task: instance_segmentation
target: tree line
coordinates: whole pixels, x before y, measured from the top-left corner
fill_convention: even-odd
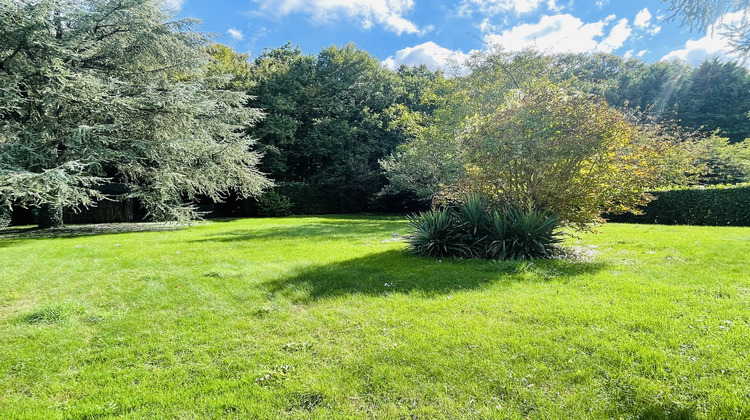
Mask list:
[[[251,103],[269,114],[253,129],[265,158],[261,166],[277,180],[276,192],[290,199],[293,213],[368,211],[399,209],[433,197],[439,185],[461,170],[451,157],[460,152],[442,144],[459,138],[463,120],[495,109],[506,100],[506,94],[520,83],[545,79],[604,99],[609,106],[629,115],[637,124],[653,126],[653,136],[667,136],[682,149],[683,170],[701,173],[696,183],[733,183],[747,180],[745,138],[750,137],[750,73],[737,63],[708,60],[696,68],[680,61],[649,63],[608,54],[572,54],[546,55],[533,51],[479,54],[470,61],[468,74],[458,75],[431,70],[424,66],[401,67],[392,72],[381,67],[373,56],[351,45],[326,48],[316,56],[304,54],[290,45],[268,50],[247,64],[245,71],[254,85],[247,90],[255,98]],[[664,182],[679,182],[665,174]]]
[[[291,44],[267,49],[251,59],[194,31],[195,20],[176,20],[157,0],[87,1],[44,0],[29,2],[2,2],[0,29],[0,206],[38,207],[45,225],[59,225],[64,207],[82,211],[102,200],[136,200],[153,220],[182,220],[196,217],[197,202],[228,203],[218,207],[227,214],[347,213],[415,209],[460,187],[474,188],[482,177],[467,170],[474,161],[508,166],[503,154],[480,149],[466,133],[495,131],[525,128],[530,114],[507,108],[514,101],[548,117],[570,122],[599,115],[589,130],[601,140],[616,135],[598,124],[605,120],[628,123],[617,134],[628,138],[615,153],[637,148],[648,168],[621,168],[620,175],[641,170],[628,205],[605,200],[598,204],[627,211],[643,199],[636,195],[648,184],[721,183],[748,180],[748,149],[743,139],[750,137],[750,75],[744,66],[712,59],[695,68],[681,61],[644,62],[608,54],[543,54],[529,50],[521,52],[488,51],[476,54],[459,72],[431,70],[424,66],[385,69],[373,55],[350,44],[325,48],[316,54],[306,54]],[[550,98],[562,99],[553,110],[545,105]],[[566,139],[573,150],[582,144],[573,137]],[[568,108],[591,110],[585,117]],[[498,126],[499,117],[514,124]],[[551,119],[547,127],[560,126]]]

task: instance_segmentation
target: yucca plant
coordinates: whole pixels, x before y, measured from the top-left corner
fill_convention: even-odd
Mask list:
[[[514,207],[501,213],[496,211],[491,219],[490,237],[491,241],[487,253],[489,258],[498,259],[522,260],[538,258],[550,258],[556,244],[559,244],[562,240],[559,228],[561,224],[560,218],[546,211],[532,208],[525,209]]]
[[[470,234],[477,235],[481,233],[486,227],[489,220],[487,211],[488,206],[485,200],[480,195],[472,195],[467,197],[466,201],[458,206],[458,215],[461,221]]]
[[[418,255],[430,257],[449,257],[466,255],[468,251],[465,235],[460,228],[460,224],[453,210],[443,208],[417,214],[408,217],[408,221],[413,231],[407,238],[411,251]]]
[[[465,241],[467,257],[482,258],[486,256],[488,232],[490,225],[490,215],[487,202],[480,195],[469,195],[464,202],[458,205],[456,215],[459,229],[464,233],[463,238]]]
[[[413,231],[407,238],[411,252],[421,256],[436,257],[458,257],[521,260],[552,257],[556,245],[562,241],[560,231],[561,219],[547,211],[538,209],[513,207],[501,212],[490,213],[490,208],[486,201],[479,196],[469,196],[464,202],[453,208],[441,208],[407,217]]]

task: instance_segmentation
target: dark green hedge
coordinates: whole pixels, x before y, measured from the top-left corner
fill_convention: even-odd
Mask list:
[[[642,215],[637,216],[630,214],[606,217],[612,222],[655,224],[704,225],[709,226],[750,226],[750,185],[744,184],[739,186],[720,186],[704,188],[681,189],[653,192],[657,199],[648,204]]]
[[[264,217],[271,216],[323,214],[376,213],[407,213],[429,209],[429,202],[420,201],[416,196],[409,194],[367,196],[366,194],[354,194],[350,196],[340,195],[322,186],[300,182],[282,182],[259,198],[251,198],[244,200],[235,215]]]

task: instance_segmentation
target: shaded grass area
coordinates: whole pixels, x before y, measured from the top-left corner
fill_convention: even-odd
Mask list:
[[[412,294],[417,291],[422,297],[467,290],[484,288],[498,279],[498,275],[503,275],[506,285],[516,281],[542,282],[561,277],[567,278],[595,272],[603,268],[603,263],[572,263],[564,261],[549,261],[533,263],[468,261],[452,259],[431,259],[407,255],[401,250],[392,250],[332,264],[299,270],[292,276],[267,282],[269,290],[274,293],[279,293],[297,303],[310,303],[317,300],[350,295],[366,295],[385,296],[394,292]]]
[[[593,418],[656,419],[745,418],[750,417],[750,296],[749,229],[608,225],[599,235],[586,234],[567,243],[584,249],[591,257],[577,261],[502,262],[425,259],[403,253],[406,224],[401,218],[364,216],[235,220],[177,229],[112,227],[113,232],[51,233],[0,230],[0,418]]]

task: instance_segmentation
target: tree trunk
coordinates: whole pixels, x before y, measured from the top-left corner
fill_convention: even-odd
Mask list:
[[[63,227],[63,210],[62,206],[51,204],[44,204],[40,206],[38,214],[38,227],[44,229],[48,228]]]
[[[0,205],[0,228],[4,228],[10,226],[12,221],[12,209],[9,208],[4,206]]]

